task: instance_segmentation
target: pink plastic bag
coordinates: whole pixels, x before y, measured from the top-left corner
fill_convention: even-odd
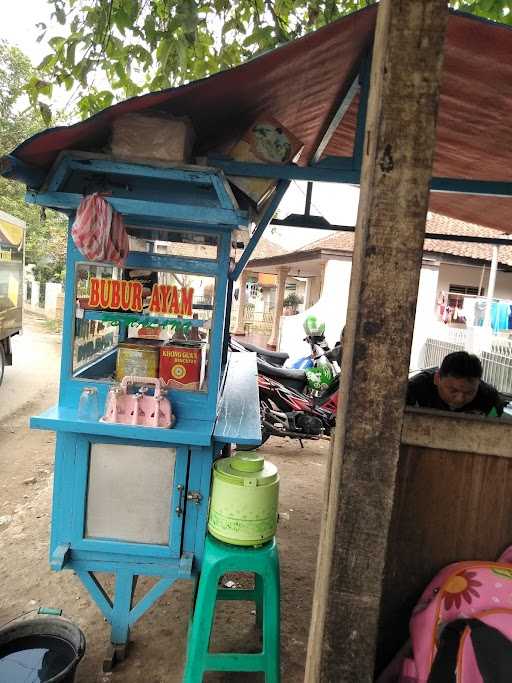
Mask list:
[[[111,208],[109,204],[98,192],[84,198],[80,203],[71,232],[74,243],[81,253],[89,260],[112,262],[119,266],[123,266],[129,251],[129,241],[122,216]]]
[[[378,679],[378,683],[428,683],[431,667],[436,655],[440,634],[445,624],[461,618],[479,620],[495,628],[512,642],[512,546],[507,548],[497,562],[471,561],[454,563],[441,570],[425,589],[413,612],[410,622],[410,643],[402,649]],[[484,683],[477,664],[469,632],[467,628],[459,645],[456,683]],[[512,671],[509,678],[512,682]]]

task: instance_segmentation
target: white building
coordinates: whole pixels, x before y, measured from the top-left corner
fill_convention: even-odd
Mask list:
[[[338,340],[346,319],[354,234],[350,232],[335,232],[292,252],[268,257],[256,257],[247,264],[248,271],[274,275],[286,282],[292,277],[299,278],[305,282],[305,311],[293,316],[282,316],[279,322],[276,346],[292,355],[300,355],[307,351],[303,342],[302,324],[306,316],[313,313],[325,320],[327,339],[332,345]],[[471,308],[478,297],[486,297],[489,293],[489,281],[493,248],[491,244],[426,238],[425,242],[415,319],[415,328],[411,359],[411,368],[421,367],[424,356],[426,339],[437,329],[444,327],[463,329],[474,322],[463,320],[462,309]],[[491,238],[502,237],[510,239],[510,245],[500,245],[498,249],[498,264],[493,299],[512,303],[512,238],[492,230],[429,212],[426,228],[426,233],[445,234],[461,237]],[[440,304],[444,301],[445,305],[459,312],[443,325],[444,310]],[[501,335],[508,338],[508,331],[502,328]],[[396,306],[402,305],[397,297]]]

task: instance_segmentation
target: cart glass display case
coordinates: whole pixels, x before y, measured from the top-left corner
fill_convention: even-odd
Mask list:
[[[177,271],[172,269],[132,268],[120,268],[113,266],[99,266],[94,263],[80,262],[75,265],[76,282],[75,287],[76,304],[73,345],[72,376],[77,379],[105,382],[120,381],[126,376],[140,376],[158,378],[169,388],[182,391],[208,391],[208,362],[211,339],[211,330],[215,307],[216,278],[199,273]]]

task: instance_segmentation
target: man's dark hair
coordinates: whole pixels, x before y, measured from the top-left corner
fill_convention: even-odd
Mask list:
[[[481,379],[483,370],[481,363],[478,357],[465,351],[458,351],[446,355],[442,362],[439,370],[441,377],[450,376],[456,378],[476,378]]]

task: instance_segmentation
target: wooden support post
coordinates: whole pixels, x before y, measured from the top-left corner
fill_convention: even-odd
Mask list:
[[[435,127],[443,46],[448,14],[446,0],[416,0],[412,2],[380,1],[375,38],[359,204],[343,360],[341,392],[323,520],[305,679],[309,683],[369,683],[373,677],[383,573],[393,502],[410,353],[435,141]]]
[[[234,335],[245,335],[244,319],[245,315],[245,308],[247,300],[246,289],[248,273],[245,269],[241,274],[238,283],[239,287],[238,294],[238,305]]]

